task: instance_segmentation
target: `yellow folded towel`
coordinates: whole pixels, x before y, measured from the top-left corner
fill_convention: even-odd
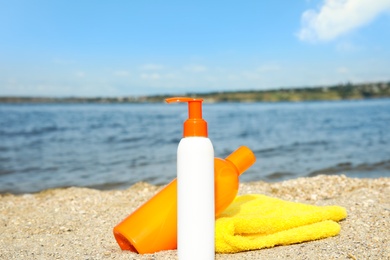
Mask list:
[[[340,231],[340,225],[335,222],[346,218],[347,214],[345,208],[337,206],[316,206],[286,201],[262,195],[245,195],[241,196],[237,196],[230,206],[223,212],[218,217],[216,221],[216,253],[234,253],[244,251],[273,247],[277,245],[286,245],[319,239],[337,235]]]

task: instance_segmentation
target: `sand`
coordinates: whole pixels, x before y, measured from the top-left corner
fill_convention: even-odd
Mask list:
[[[138,183],[126,190],[104,191],[76,187],[49,190],[34,194],[14,195],[0,195],[0,259],[177,259],[176,251],[165,251],[153,254],[143,255],[120,250],[112,234],[112,228],[140,205],[147,200],[161,188],[144,183]],[[349,216],[341,222],[341,231],[338,236],[315,241],[292,245],[232,254],[217,254],[215,259],[390,259],[390,178],[368,179],[353,179],[342,176],[321,176],[295,179],[276,183],[254,182],[241,184],[239,194],[263,194],[287,200],[317,205],[337,205],[345,207]]]

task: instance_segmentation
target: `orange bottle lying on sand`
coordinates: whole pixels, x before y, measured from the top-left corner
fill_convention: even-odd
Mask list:
[[[114,237],[122,250],[128,250],[142,254],[153,253],[164,250],[172,250],[177,248],[177,180],[175,179],[116,226],[113,228]],[[245,146],[241,146],[225,159],[215,158],[214,163],[215,193],[215,217],[229,206],[237,194],[239,185],[239,176],[251,166],[256,160],[255,156],[251,150]],[[199,187],[200,193],[202,187]]]

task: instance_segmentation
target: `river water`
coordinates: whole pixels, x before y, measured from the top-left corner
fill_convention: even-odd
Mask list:
[[[171,105],[162,104],[0,104],[0,192],[22,193],[33,192],[56,187],[81,186],[103,189],[122,189],[140,181],[156,184],[166,184],[176,176],[176,149],[182,135],[182,125],[187,117],[187,105]],[[210,138],[214,146],[216,156],[223,158],[242,145],[248,146],[256,155],[258,161],[240,177],[242,181],[276,181],[320,174],[344,174],[351,177],[372,178],[383,176],[390,177],[390,98],[377,100],[310,102],[290,103],[230,103],[204,104],[203,115],[208,124]]]

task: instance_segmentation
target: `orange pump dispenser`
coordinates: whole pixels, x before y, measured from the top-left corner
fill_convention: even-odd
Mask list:
[[[175,97],[166,99],[166,103],[181,102],[188,102],[188,119],[184,123],[183,137],[195,136],[208,137],[207,127],[207,123],[202,117],[202,103],[203,99],[190,98],[184,97]]]
[[[116,226],[113,228],[114,237],[122,250],[128,250],[142,254],[158,252],[164,250],[172,250],[177,248],[177,180],[175,179],[165,187],[148,201],[142,205]],[[251,150],[245,146],[241,146],[225,159],[215,158],[214,163],[215,193],[215,216],[222,212],[233,200],[238,192],[239,176],[251,166],[256,160],[255,156]]]

